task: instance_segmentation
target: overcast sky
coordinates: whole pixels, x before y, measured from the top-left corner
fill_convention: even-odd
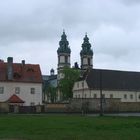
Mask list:
[[[27,63],[40,64],[41,69],[43,74],[49,74],[50,69],[54,68],[56,74],[57,62],[57,51],[63,30],[64,29],[67,36],[72,53],[71,54],[71,66],[77,61],[80,66],[80,55],[79,55],[83,41],[86,31],[87,33],[94,52],[93,60],[94,68],[110,69],[125,70],[140,71],[140,0],[0,0],[0,58],[7,62],[7,57],[11,55],[14,59],[14,62],[20,63],[24,58]]]

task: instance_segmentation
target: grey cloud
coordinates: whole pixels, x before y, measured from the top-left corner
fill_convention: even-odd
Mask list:
[[[118,69],[120,63],[120,68],[124,67],[128,68],[131,62],[135,65],[133,67],[140,68],[133,62],[139,59],[139,55],[138,53],[140,41],[139,42],[140,26],[140,16],[139,18],[140,8],[139,1],[137,0],[85,0],[68,1],[64,0],[53,1],[40,0],[42,1],[36,0],[7,0],[1,2],[0,9],[0,51],[4,53],[1,57],[5,57],[11,55],[15,56],[17,60],[21,56],[29,61],[34,63],[36,62],[40,64],[44,72],[46,72],[46,69],[50,69],[57,66],[57,54],[56,52],[63,28],[65,28],[72,51],[72,65],[76,61],[80,62],[80,58],[79,54],[85,33],[87,32],[94,51],[95,52],[94,59],[95,66],[109,67],[116,68],[114,62],[118,63],[116,64]],[[40,49],[39,54],[43,54],[37,57],[39,58],[34,57],[38,54],[38,47]],[[137,58],[130,61],[133,55]],[[44,67],[44,61],[47,64]],[[133,51],[137,49],[137,52]],[[52,59],[52,62],[48,61]],[[54,64],[52,67],[52,63]]]
[[[23,7],[19,8],[20,7],[11,9],[12,11],[13,12],[9,11],[7,15],[3,20],[2,24],[0,24],[1,29],[2,29],[0,33],[1,38],[1,42],[6,42],[17,40],[43,40],[47,38],[51,39],[52,38],[56,38],[56,32],[58,32],[58,28],[70,28],[71,30],[75,30],[75,28],[82,31],[83,30],[84,32],[92,30],[98,30],[99,27],[103,24],[111,24],[109,25],[117,24],[117,26],[123,26],[123,28],[127,27],[128,25],[128,28],[132,27],[135,23],[135,19],[133,20],[129,18],[130,15],[133,19],[136,16],[133,16],[133,12],[128,14],[128,11],[124,12],[126,10],[125,7],[121,7],[125,9],[123,11],[123,9],[118,11],[117,7],[114,3],[108,4],[102,0],[101,4],[94,0],[91,5],[91,0],[86,1],[82,1],[82,0],[72,3],[73,2],[67,2],[62,0],[59,2],[54,2],[56,3],[50,2],[50,3],[43,1],[44,2],[35,1],[34,7],[32,7],[33,1],[29,2],[28,3],[27,8],[24,2],[22,0],[23,6]],[[20,3],[16,1],[17,5],[21,5]],[[24,8],[25,7],[26,7],[25,11]],[[39,3],[39,8],[38,6]],[[131,11],[134,9],[130,10]]]
[[[121,0],[119,1],[129,6],[131,6],[135,5],[140,4],[140,1],[138,0]]]

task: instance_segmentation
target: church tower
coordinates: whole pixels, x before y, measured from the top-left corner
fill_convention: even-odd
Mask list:
[[[82,45],[82,49],[80,53],[81,59],[81,69],[84,70],[89,69],[87,68],[92,68],[93,66],[93,52],[91,48],[91,44],[89,42],[89,38],[87,36],[87,34],[86,34],[83,40],[84,40],[83,44]]]
[[[65,33],[65,31],[63,31],[63,33],[61,37],[61,40],[59,42],[59,47],[57,51],[58,57],[58,82],[62,77],[63,79],[63,75],[61,71],[62,71],[64,67],[70,67],[70,57],[71,51],[69,46],[69,42],[67,41],[67,37]]]

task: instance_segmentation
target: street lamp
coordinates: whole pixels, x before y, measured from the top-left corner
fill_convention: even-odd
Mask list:
[[[103,105],[102,98],[103,100],[102,87],[102,71],[101,69],[99,74],[100,82],[99,80],[100,86],[100,116],[103,116]]]
[[[84,79],[82,82],[82,103],[81,107],[82,115],[84,114],[84,109],[83,111],[84,107],[83,101],[84,91]]]

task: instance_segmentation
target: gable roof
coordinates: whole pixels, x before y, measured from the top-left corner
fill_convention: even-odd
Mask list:
[[[13,74],[13,78],[14,79],[10,80],[10,82],[25,82],[38,83],[42,83],[42,77],[40,67],[38,64],[24,64],[24,65],[20,63],[12,63]],[[9,79],[8,81],[7,72],[7,63],[1,62],[0,63],[0,81],[7,81],[8,83]]]
[[[14,93],[7,101],[10,103],[23,103],[25,102],[16,95]]]
[[[89,88],[94,89],[100,89],[100,87],[105,90],[119,90],[136,91],[140,91],[140,72],[123,71],[111,70],[95,69],[91,69],[93,70],[90,70],[85,78],[89,87]]]

